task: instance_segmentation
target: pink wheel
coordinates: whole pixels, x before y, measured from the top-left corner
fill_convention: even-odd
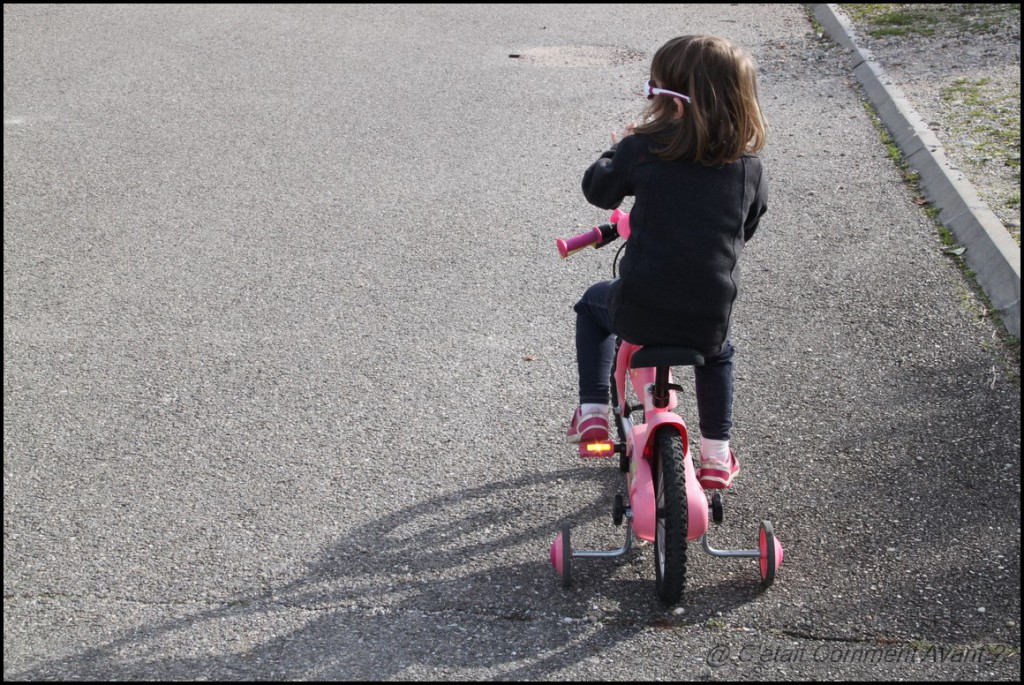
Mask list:
[[[562,588],[568,588],[571,583],[571,565],[572,555],[570,543],[570,523],[563,523],[560,533],[556,537],[551,546],[550,553],[551,562],[556,571],[562,579]]]
[[[767,587],[773,584],[776,571],[783,561],[783,548],[780,541],[775,537],[771,521],[764,520],[761,525],[759,534],[760,570],[763,586]]]

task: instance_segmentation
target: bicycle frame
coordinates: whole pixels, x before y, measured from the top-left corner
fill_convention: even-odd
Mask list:
[[[679,433],[684,450],[684,462],[687,492],[688,525],[687,540],[699,540],[708,530],[709,514],[705,495],[697,480],[689,447],[688,433],[684,419],[673,411],[677,407],[676,392],[671,383],[671,371],[669,367],[631,368],[632,357],[642,347],[623,341],[619,344],[613,375],[615,391],[613,413],[626,444],[626,454],[630,466],[627,475],[627,488],[634,532],[640,538],[650,542],[654,541],[656,522],[656,511],[651,459],[653,438],[659,427],[670,426]],[[626,391],[627,377],[636,397],[642,401],[645,422],[633,425]]]

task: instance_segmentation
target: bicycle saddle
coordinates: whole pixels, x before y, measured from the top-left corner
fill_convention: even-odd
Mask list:
[[[631,368],[641,368],[671,366],[704,366],[703,354],[692,348],[673,346],[646,346],[633,354],[630,364]]]

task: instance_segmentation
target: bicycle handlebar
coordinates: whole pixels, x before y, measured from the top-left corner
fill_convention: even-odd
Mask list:
[[[556,239],[556,246],[563,259],[576,252],[590,245],[600,248],[617,238],[628,239],[630,233],[629,214],[616,209],[609,218],[609,222],[592,228],[585,232],[567,239]]]

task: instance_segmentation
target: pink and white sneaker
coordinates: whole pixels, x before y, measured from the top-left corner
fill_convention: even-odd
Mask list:
[[[700,484],[705,490],[714,489],[725,489],[731,487],[733,478],[740,470],[740,465],[734,453],[730,450],[728,463],[709,460],[702,460],[697,471],[697,477]]]
[[[567,442],[572,443],[599,441],[607,441],[609,437],[609,424],[607,416],[607,407],[598,413],[582,414],[582,408],[578,407],[567,432]]]

